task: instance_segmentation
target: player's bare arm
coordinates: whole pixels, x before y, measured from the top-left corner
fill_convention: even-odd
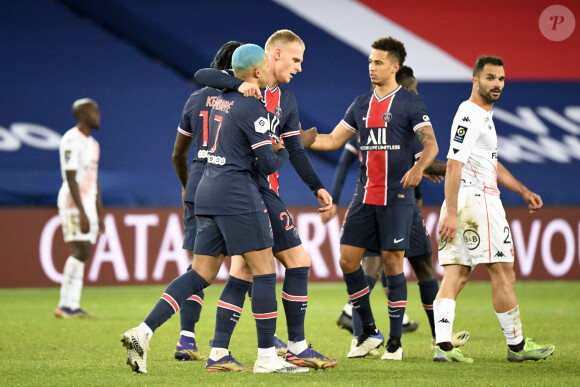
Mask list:
[[[348,140],[353,137],[355,133],[346,128],[342,123],[339,123],[330,134],[318,134],[315,139],[315,141],[311,144],[310,149],[318,151],[333,151],[338,149],[345,145]]]
[[[537,211],[543,206],[542,198],[537,194],[531,191],[522,183],[518,180],[499,162],[497,164],[497,178],[498,184],[516,193],[521,196],[528,205],[531,214]]]
[[[185,190],[188,178],[188,159],[187,161],[188,151],[192,142],[192,137],[184,135],[178,131],[176,138],[173,151],[172,158],[173,164],[179,180],[181,184],[182,188],[182,203],[185,195]]]
[[[66,176],[67,184],[68,184],[71,196],[75,204],[79,211],[79,220],[81,232],[87,234],[90,230],[90,224],[87,216],[83,207],[79,189],[78,184],[76,180],[76,170],[66,170]]]
[[[424,170],[430,165],[431,165],[439,151],[433,128],[430,126],[425,126],[416,130],[416,134],[424,148],[421,157],[409,171],[405,174],[401,180],[404,189],[412,186],[415,187],[419,184],[423,176]]]
[[[440,219],[439,234],[442,241],[451,241],[454,237],[457,230],[457,217],[458,195],[461,179],[461,171],[464,164],[460,161],[449,159],[447,163],[447,169],[445,187],[445,198],[446,210]]]
[[[96,207],[98,220],[99,234],[100,234],[104,233],[105,229],[104,220],[104,211],[102,201],[101,188],[100,183],[97,179],[97,186]]]
[[[307,130],[303,130],[300,123],[299,122],[300,137],[304,148],[310,148],[313,143],[318,135],[317,128],[313,127]]]

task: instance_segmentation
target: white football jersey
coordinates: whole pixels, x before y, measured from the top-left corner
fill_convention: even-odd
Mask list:
[[[72,199],[66,177],[66,171],[76,171],[76,180],[78,184],[82,202],[90,201],[95,202],[97,193],[97,183],[98,165],[100,154],[100,148],[98,142],[91,136],[87,136],[80,131],[77,127],[73,127],[64,134],[60,142],[59,149],[61,172],[63,183],[58,196],[58,208],[71,208],[76,207]]]
[[[498,196],[500,192],[497,183],[497,163],[498,157],[497,136],[492,117],[492,111],[488,111],[472,101],[468,100],[463,102],[459,107],[453,121],[450,140],[450,146],[447,158],[459,161],[464,163],[461,174],[461,186],[465,187],[469,186],[476,187],[487,193]]]

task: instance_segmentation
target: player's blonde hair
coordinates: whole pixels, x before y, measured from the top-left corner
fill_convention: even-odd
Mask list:
[[[71,112],[73,116],[78,121],[80,112],[88,106],[95,106],[93,107],[98,108],[97,102],[92,99],[88,98],[84,98],[74,101],[74,102],[72,106]]]
[[[296,34],[290,30],[286,29],[282,29],[275,32],[269,37],[265,45],[265,51],[267,52],[272,50],[276,48],[277,46],[285,44],[298,43],[305,49],[305,45],[302,39]]]

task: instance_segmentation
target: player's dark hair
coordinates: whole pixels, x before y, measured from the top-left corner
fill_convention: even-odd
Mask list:
[[[401,67],[396,74],[395,77],[397,83],[400,84],[406,80],[410,78],[415,78],[412,68],[411,68],[407,66],[401,66]]]
[[[483,68],[486,64],[490,64],[498,66],[504,66],[504,63],[503,58],[495,56],[490,56],[482,55],[477,58],[477,59],[473,68],[473,77],[477,77],[483,69]]]
[[[395,58],[398,63],[402,66],[406,58],[406,50],[403,43],[398,40],[391,37],[387,37],[385,38],[381,38],[372,43],[371,47],[378,50],[387,51],[389,56]]]
[[[212,68],[219,70],[226,70],[232,68],[231,60],[233,53],[239,46],[243,45],[243,43],[236,41],[230,41],[226,43],[219,49],[210,65]]]

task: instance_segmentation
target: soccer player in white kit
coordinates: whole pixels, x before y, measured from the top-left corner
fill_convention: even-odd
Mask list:
[[[85,262],[89,257],[91,249],[91,244],[95,244],[99,233],[104,231],[102,203],[98,178],[98,165],[100,153],[99,143],[90,135],[91,131],[99,128],[100,122],[100,114],[97,103],[91,99],[85,98],[74,102],[72,108],[72,114],[78,124],[63,135],[59,146],[60,164],[63,183],[58,195],[58,207],[61,220],[64,239],[70,247],[70,254],[64,266],[59,303],[54,312],[56,318],[90,318],[94,316],[80,308],[80,301],[83,284]]]
[[[514,290],[515,274],[513,267],[515,253],[510,230],[500,198],[498,184],[520,195],[528,205],[531,214],[540,209],[543,204],[540,196],[532,192],[512,175],[498,160],[497,136],[492,117],[492,105],[499,99],[505,83],[505,73],[502,58],[490,56],[479,56],[473,70],[473,87],[470,99],[461,104],[456,114],[452,125],[445,186],[445,200],[441,209],[439,233],[439,262],[444,268],[444,276],[434,304],[434,314],[436,337],[433,359],[436,363],[454,361],[472,363],[473,359],[463,356],[460,350],[451,346],[451,336],[457,296],[464,286],[472,269],[478,264],[485,264],[491,277],[493,306],[505,336],[508,347],[507,360],[514,362],[544,359],[555,351],[555,345],[538,345],[529,338],[523,339],[519,308]]]

